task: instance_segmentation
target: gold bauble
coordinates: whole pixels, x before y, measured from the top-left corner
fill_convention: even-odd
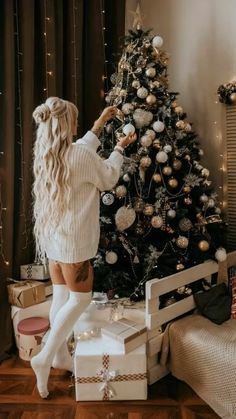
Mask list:
[[[140,165],[142,168],[146,168],[150,166],[152,162],[151,158],[147,156],[143,157],[140,160]]]
[[[192,192],[191,191],[191,187],[189,185],[185,185],[183,188],[183,192],[188,193]]]
[[[176,266],[176,270],[179,271],[184,269],[185,267],[182,263],[178,263]]]
[[[157,173],[155,173],[152,178],[154,181],[154,182],[159,183],[162,181],[161,175]]]
[[[172,178],[168,180],[168,185],[172,188],[176,188],[178,185],[178,180],[174,178]]]
[[[179,114],[183,113],[183,108],[180,106],[176,106],[174,110],[177,114]]]
[[[172,174],[172,168],[169,166],[164,166],[162,170],[163,174],[168,176]]]
[[[120,185],[116,187],[115,192],[116,196],[120,198],[125,197],[127,193],[127,189],[124,185]]]
[[[179,129],[184,129],[185,127],[185,122],[182,120],[180,120],[176,122],[176,127]]]
[[[154,207],[150,204],[146,204],[143,210],[144,215],[148,216],[152,216],[154,211]]]
[[[181,169],[182,165],[182,162],[180,160],[176,159],[174,159],[172,164],[174,169],[177,170]]]
[[[209,242],[205,240],[201,240],[198,244],[198,248],[202,251],[204,252],[208,250],[209,248]]]
[[[176,245],[180,248],[184,249],[188,247],[189,241],[187,237],[183,236],[179,236],[176,240]]]
[[[231,103],[236,103],[236,92],[232,92],[234,93],[231,93],[230,98]]]
[[[189,196],[188,196],[184,198],[184,201],[186,205],[191,205],[192,203],[192,198]]]
[[[163,218],[161,216],[157,215],[155,216],[153,216],[151,220],[151,223],[152,227],[157,228],[161,228],[163,224]]]
[[[146,98],[146,100],[147,104],[151,105],[155,103],[156,102],[156,98],[155,95],[151,94],[149,94]]]
[[[155,149],[160,149],[161,146],[160,141],[159,139],[154,139],[152,145]]]

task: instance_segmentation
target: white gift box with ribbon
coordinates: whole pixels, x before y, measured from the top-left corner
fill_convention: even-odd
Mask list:
[[[112,339],[106,336],[92,336],[89,338],[79,340],[75,351],[75,379],[76,401],[83,401],[106,400],[147,400],[147,395],[146,353],[146,348],[145,344],[136,349],[128,354],[124,354],[119,344]]]

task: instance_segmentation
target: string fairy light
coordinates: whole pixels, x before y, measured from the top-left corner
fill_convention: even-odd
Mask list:
[[[48,31],[48,25],[50,24],[51,20],[51,19],[48,15],[47,4],[47,0],[44,0],[44,32],[43,32],[45,44],[45,86],[43,90],[45,96],[45,100],[49,95],[49,78],[53,76],[53,72],[51,69],[51,65],[49,65],[49,59],[51,64],[52,53],[48,50],[48,34],[47,29]]]
[[[225,165],[224,158],[224,154],[220,152],[219,156],[221,160],[220,162],[218,171],[219,171],[220,180],[217,187],[219,191],[219,204],[222,210],[224,210],[227,204],[224,198],[223,193],[224,195],[223,187],[225,179],[226,168]],[[220,150],[222,150],[223,146],[223,137],[222,130],[220,126],[222,124],[219,124],[217,119],[213,121],[213,124],[214,134]],[[215,97],[214,102],[217,108],[218,108],[220,101],[216,98]],[[220,109],[216,109],[217,113],[217,115],[219,114],[219,110]]]
[[[23,220],[23,230],[22,235],[24,236],[25,242],[23,249],[27,249],[29,240],[28,239],[27,225],[26,212],[25,185],[24,179],[25,179],[24,172],[25,174],[25,165],[24,156],[23,143],[22,108],[22,97],[21,88],[22,76],[23,70],[21,61],[23,54],[21,50],[20,42],[19,21],[18,4],[17,0],[15,2],[15,33],[14,31],[15,37],[16,51],[17,61],[16,59],[17,67],[17,108],[18,113],[17,115],[18,119],[16,125],[18,129],[19,137],[17,142],[20,147],[20,152],[21,162],[20,167],[21,173],[19,179],[21,186],[21,211],[20,216]]]
[[[4,247],[4,240],[3,223],[3,212],[8,210],[7,209],[6,207],[3,207],[2,196],[2,186],[0,182],[0,255],[1,259],[5,265],[9,266],[9,261],[6,259]],[[0,152],[1,155],[4,155],[4,152]]]
[[[108,72],[107,65],[108,67],[107,52],[107,47],[108,45],[106,39],[106,32],[105,17],[105,13],[104,0],[100,0],[101,18],[102,37],[103,47],[103,53],[104,69],[104,73],[102,78],[103,80],[103,98],[106,95],[109,87],[108,84]]]
[[[73,72],[72,76],[74,87],[74,102],[77,107],[78,101],[78,92],[77,73],[77,64],[79,59],[77,55],[77,51],[76,38],[77,40],[76,31],[77,25],[76,23],[78,19],[77,18],[77,13],[78,7],[76,6],[76,2],[77,1],[73,0],[73,7],[72,11],[73,19],[73,37],[72,41],[73,47]]]

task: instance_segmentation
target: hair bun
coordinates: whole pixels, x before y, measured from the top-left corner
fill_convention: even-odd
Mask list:
[[[36,123],[38,124],[42,122],[46,122],[47,120],[50,116],[51,112],[50,113],[50,109],[47,104],[42,104],[38,106],[33,113],[33,117]]]

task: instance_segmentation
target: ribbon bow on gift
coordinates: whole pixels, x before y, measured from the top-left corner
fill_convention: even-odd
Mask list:
[[[105,366],[105,368],[98,372],[98,376],[102,378],[103,383],[100,389],[101,392],[103,392],[104,398],[104,399],[108,400],[116,395],[116,392],[112,386],[111,387],[110,381],[114,381],[114,380],[118,375],[118,371],[114,370],[115,371],[109,371]]]

